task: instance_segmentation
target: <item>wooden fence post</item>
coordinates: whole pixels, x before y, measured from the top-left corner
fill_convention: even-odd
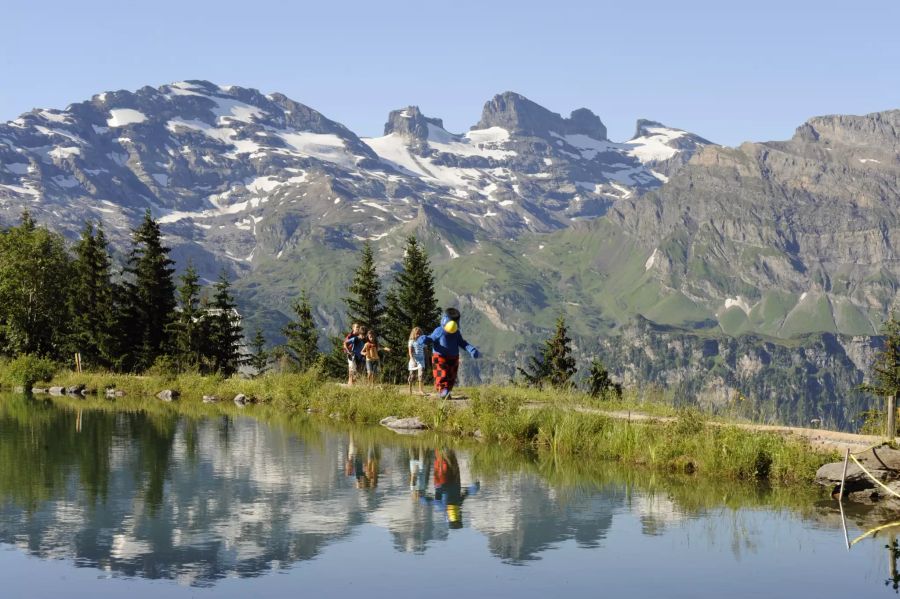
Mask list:
[[[887,409],[886,435],[889,441],[892,443],[896,435],[896,394],[892,394],[888,396]]]

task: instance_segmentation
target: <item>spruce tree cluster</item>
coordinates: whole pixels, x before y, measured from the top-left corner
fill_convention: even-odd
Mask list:
[[[346,300],[348,324],[358,323],[370,330],[374,330],[383,349],[391,349],[380,353],[383,377],[389,382],[401,382],[407,380],[407,343],[412,327],[418,326],[427,334],[438,326],[441,312],[436,299],[434,287],[434,276],[427,253],[415,237],[411,236],[406,239],[404,257],[399,270],[394,276],[382,303],[381,284],[376,271],[373,251],[368,241],[362,248],[359,267],[355,271]],[[347,362],[343,349],[343,338],[333,338],[332,349],[325,357],[324,364],[329,376],[346,376]]]
[[[178,369],[233,374],[242,362],[240,319],[224,272],[210,301],[205,301],[197,272],[189,265],[176,292],[173,261],[169,257],[169,249],[163,245],[160,227],[148,211],[132,236],[132,244],[123,273],[114,273],[105,233],[99,224],[87,223],[69,255],[62,236],[36,224],[26,211],[19,225],[0,230],[0,354],[10,356],[33,355],[71,363],[76,352],[81,355],[82,366],[136,372],[145,370],[158,363],[172,364]]]

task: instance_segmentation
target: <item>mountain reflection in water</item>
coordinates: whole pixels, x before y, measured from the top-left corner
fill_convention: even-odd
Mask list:
[[[174,580],[193,586],[211,586],[224,577],[252,577],[318,557],[330,546],[354,538],[359,530],[377,528],[398,552],[426,555],[440,545],[453,545],[455,536],[477,533],[499,566],[532,564],[568,541],[581,548],[603,547],[615,520],[626,517],[638,524],[638,536],[663,536],[669,527],[690,525],[707,551],[730,553],[734,561],[757,553],[767,535],[754,517],[743,517],[741,507],[771,509],[775,520],[805,518],[840,541],[831,504],[804,490],[775,492],[754,487],[705,488],[695,479],[672,479],[570,463],[534,460],[513,452],[482,446],[459,447],[438,436],[403,437],[371,429],[327,430],[303,421],[272,423],[227,415],[191,419],[167,410],[133,412],[67,409],[21,397],[1,396],[0,401],[0,541],[39,558],[62,558],[118,576]]]

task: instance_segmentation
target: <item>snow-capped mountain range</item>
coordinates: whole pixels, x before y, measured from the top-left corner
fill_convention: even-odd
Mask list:
[[[262,221],[289,229],[300,225],[328,227],[349,242],[388,236],[392,228],[414,219],[421,206],[432,208],[467,229],[501,237],[560,229],[577,219],[602,215],[613,202],[657,188],[700,147],[710,143],[693,134],[649,121],[639,121],[634,138],[624,142],[610,142],[600,118],[582,107],[566,119],[511,91],[487,101],[480,122],[462,135],[446,131],[440,119],[425,117],[415,105],[391,112],[382,138],[362,138],[315,110],[277,93],[265,95],[255,90],[200,81],[189,81],[131,91],[106,92],[62,110],[36,109],[0,126],[0,222],[12,223],[27,206],[40,222],[49,222],[72,237],[88,218],[104,221],[114,240],[125,235],[148,207],[165,226],[171,242],[180,253],[203,254],[217,264],[230,263],[239,269],[249,267],[265,250],[277,258],[289,247],[289,234],[281,247],[259,244]],[[462,250],[446,243],[450,257]]]

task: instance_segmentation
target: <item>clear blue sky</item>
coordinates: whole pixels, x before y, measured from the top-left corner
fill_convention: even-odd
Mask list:
[[[842,2],[808,1],[701,2],[479,1],[430,2],[221,0],[214,2],[191,0],[142,2],[57,0],[41,2],[14,1],[3,4],[0,43],[0,121],[11,119],[34,107],[62,107],[105,90],[131,89],[191,78],[282,92],[365,135],[379,135],[390,109],[417,103],[428,116],[442,117],[451,131],[464,131],[477,122],[484,102],[500,91],[515,90],[564,115],[584,105],[601,116],[614,140],[631,137],[636,118],[649,118],[690,130],[721,143],[788,138],[803,120],[816,114],[869,112],[900,107],[900,3],[895,0]]]

